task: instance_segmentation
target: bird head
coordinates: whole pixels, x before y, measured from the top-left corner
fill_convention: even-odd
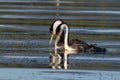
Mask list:
[[[57,20],[53,22],[49,30],[50,30],[51,35],[49,44],[51,44],[51,43],[53,39],[54,35],[58,35],[58,34],[60,30],[60,29],[57,28],[62,24],[63,24],[63,21],[61,20]]]

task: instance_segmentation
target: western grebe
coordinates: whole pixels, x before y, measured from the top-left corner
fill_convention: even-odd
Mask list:
[[[49,44],[51,44],[52,40],[54,35],[57,35],[57,37],[55,41],[55,49],[62,48],[64,48],[65,50],[65,48],[70,50],[74,50],[72,49],[76,50],[81,51],[79,52],[87,50],[89,47],[89,45],[85,42],[81,40],[75,39],[76,40],[71,40],[69,43],[68,40],[69,36],[67,35],[69,34],[68,30],[68,26],[65,24],[64,23],[62,20],[57,20],[55,21],[54,21],[50,28],[50,32],[52,33]],[[66,31],[64,31],[64,28],[66,28]]]
[[[55,41],[55,49],[61,48],[65,50],[66,51],[75,53],[82,52],[86,52],[89,51],[87,52],[98,53],[102,53],[106,52],[106,49],[98,47],[94,45],[91,45],[90,43],[90,45],[84,41],[78,39],[70,40],[69,42],[69,28],[68,24],[66,24],[61,20],[58,20],[54,21],[50,29],[51,34],[52,33],[49,44],[51,44],[52,40],[54,35],[57,35],[57,37]]]

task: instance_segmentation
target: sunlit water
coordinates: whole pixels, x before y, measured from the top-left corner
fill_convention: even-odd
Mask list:
[[[40,79],[45,80],[88,80],[92,79],[99,80],[118,80],[120,79],[119,74],[120,76],[120,72],[116,71],[103,71],[87,70],[59,70],[43,69],[23,69],[25,68],[20,69],[14,68],[16,69],[10,68],[12,69],[4,68],[2,69],[0,69],[1,72],[0,75],[1,80],[25,80],[27,79],[32,80],[36,80]],[[5,72],[7,73],[4,73]],[[2,74],[3,73],[5,74]]]
[[[0,0],[0,55],[0,67],[10,67],[17,68],[15,67],[38,68],[46,69],[50,67],[50,57],[48,45],[50,36],[49,28],[54,20],[59,19],[61,19],[68,23],[70,27],[70,39],[74,39],[77,38],[85,41],[90,44],[95,44],[100,47],[106,48],[107,50],[106,54],[93,54],[79,55],[81,54],[73,55],[69,55],[69,68],[67,69],[78,69],[76,70],[85,69],[90,69],[111,70],[120,70],[120,15],[120,1],[118,0],[91,0],[93,1],[87,0],[68,0],[70,1],[63,0],[59,2],[59,0],[47,0],[48,1],[42,0],[19,0],[21,1],[13,0]],[[77,72],[77,71],[73,71],[74,73],[76,72],[75,76],[76,77],[77,77],[75,80],[79,80],[80,78],[83,80],[90,80],[85,76],[90,76],[91,79],[102,80],[105,78],[105,80],[119,80],[120,78],[118,76],[120,73],[116,72],[97,72],[85,71],[85,74],[87,72],[89,73],[84,75],[84,71]],[[58,79],[74,80],[73,78],[67,78],[66,75],[63,79],[58,75],[64,72],[64,73],[69,76],[73,74],[72,72],[62,71],[53,71],[53,74],[57,74],[58,77],[50,76],[52,77],[48,79],[52,80],[57,78]],[[0,69],[0,79],[6,80],[10,79],[13,80],[17,79],[18,80],[23,80],[30,79],[26,73],[25,77],[23,79],[23,75],[19,75],[19,73],[17,76],[13,78],[9,76],[7,77],[9,78],[4,78],[3,74],[1,73],[2,69]],[[33,72],[31,70],[30,74],[34,74],[36,75],[34,76],[39,76],[39,74],[43,74],[42,76],[44,80],[47,80],[49,76],[45,79],[43,75],[48,75],[51,73],[49,72],[46,73],[42,72],[36,72],[34,69]],[[11,70],[5,69],[9,71],[5,75],[11,74],[9,72]],[[52,44],[51,48],[54,49],[54,44]],[[28,71],[24,69],[23,69],[22,71]],[[15,71],[20,71],[16,69],[15,69]],[[114,75],[111,78],[110,75]],[[40,79],[38,78],[40,77],[36,78],[34,79]],[[4,69],[3,69],[4,72],[6,70]],[[48,71],[50,70],[46,70],[44,71]],[[107,77],[105,76],[103,75],[107,75]]]

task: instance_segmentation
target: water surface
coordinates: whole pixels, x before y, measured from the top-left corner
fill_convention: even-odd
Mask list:
[[[93,1],[85,0],[70,0],[68,1],[64,0],[60,1],[50,0],[43,1],[45,0],[25,0],[27,1],[22,0],[18,1],[14,0],[8,1],[10,0],[0,0],[0,55],[0,68],[1,66],[0,72],[2,71],[6,71],[8,72],[4,74],[7,75],[9,76],[5,79],[2,73],[0,73],[0,79],[7,80],[9,79],[13,80],[18,79],[23,80],[30,79],[27,74],[28,73],[34,78],[32,79],[37,79],[42,78],[46,80],[49,78],[51,80],[56,79],[77,80],[81,79],[84,80],[89,80],[87,79],[89,78],[85,76],[90,76],[91,79],[100,80],[119,80],[120,60],[120,7],[120,1],[118,0],[91,0]],[[55,70],[51,71],[51,69],[47,70],[50,66],[50,54],[48,46],[50,35],[49,28],[54,20],[56,20],[57,19],[61,19],[65,21],[69,25],[70,29],[70,39],[74,39],[77,38],[85,41],[90,44],[95,44],[100,47],[106,48],[107,50],[106,54],[93,54],[79,55],[81,54],[75,55],[69,55],[69,68],[67,69],[78,69],[74,71],[65,70],[57,71]],[[12,70],[16,72],[18,73],[20,71],[22,72],[19,74],[15,76],[11,75],[11,78],[9,75],[11,71]],[[24,68],[41,68],[40,71],[36,72],[37,69],[16,69],[16,67],[19,68],[23,67]],[[68,78],[67,76],[73,75],[74,72],[75,74],[75,79],[71,78],[73,77]],[[61,78],[58,74],[64,73],[65,76]],[[49,76],[45,76],[45,75],[49,75],[51,73],[57,75],[57,77],[53,76],[54,75]],[[54,44],[52,44],[50,48],[54,49]],[[8,67],[11,67],[15,69],[9,69],[8,69]],[[98,71],[101,70],[107,70],[106,72],[102,71]],[[87,69],[88,71],[85,70],[81,71],[83,69]],[[97,71],[91,71],[93,70],[99,70]],[[20,74],[25,74],[25,76],[24,76]],[[113,72],[110,71],[113,70]],[[21,73],[25,72],[27,73]],[[36,76],[36,78],[33,77]],[[7,68],[2,68],[5,67]]]

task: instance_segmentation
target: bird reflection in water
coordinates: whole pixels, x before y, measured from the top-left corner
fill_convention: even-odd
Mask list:
[[[66,52],[62,53],[64,52],[58,51],[56,48],[55,52],[52,52],[52,50],[49,50],[50,56],[50,62],[49,67],[53,69],[68,69],[69,65],[68,67],[68,60],[69,62],[68,57],[68,53]]]

